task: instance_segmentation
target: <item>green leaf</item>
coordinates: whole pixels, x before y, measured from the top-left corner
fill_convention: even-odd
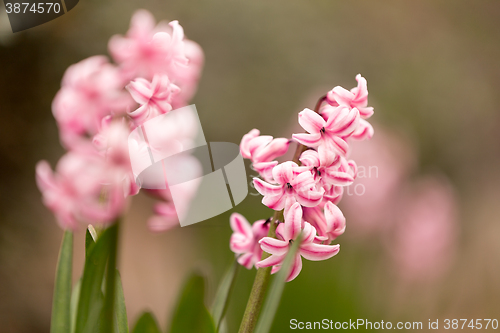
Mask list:
[[[116,282],[115,285],[116,289],[115,296],[115,316],[117,324],[115,327],[115,332],[124,333],[128,333],[129,331],[125,302],[122,284],[120,274],[117,269],[115,274],[116,278]]]
[[[223,318],[227,309],[229,301],[229,297],[234,286],[236,276],[240,266],[236,260],[235,260],[229,269],[225,274],[220,284],[216,294],[212,308],[212,313],[213,319],[218,332]]]
[[[270,332],[271,327],[280,302],[283,291],[286,283],[286,279],[290,271],[294,257],[300,245],[302,237],[301,233],[293,243],[284,261],[280,270],[275,278],[272,282],[270,290],[267,296],[259,319],[255,331],[257,333],[266,333]]]
[[[78,304],[80,294],[81,286],[81,278],[80,278],[75,285],[72,292],[71,299],[70,309],[71,317],[71,329],[70,333],[75,331],[76,319]]]
[[[119,220],[107,230],[112,231],[107,245],[109,249],[109,255],[105,283],[105,288],[104,301],[100,326],[101,332],[114,332],[115,322],[114,309],[115,311],[116,275],[117,250],[118,240]]]
[[[181,293],[177,306],[172,319],[170,333],[185,333],[189,332],[204,333],[214,333],[216,332],[213,320],[210,315],[204,304],[204,280],[202,276],[194,273],[186,282]]]
[[[56,272],[54,293],[53,298],[51,324],[51,333],[68,333],[71,327],[70,314],[70,308],[72,288],[72,271],[73,249],[73,235],[71,231],[65,231],[64,233],[59,255]]]
[[[149,312],[144,312],[138,320],[135,325],[134,330],[133,328],[133,333],[161,333],[156,320],[153,314]]]
[[[85,245],[85,251],[86,257],[88,256],[90,249],[95,243],[97,240],[97,234],[95,228],[91,225],[89,224],[86,232]]]
[[[80,296],[78,302],[78,311],[76,317],[75,333],[89,332],[93,333],[98,332],[100,315],[103,305],[102,285],[106,266],[110,252],[110,246],[117,233],[117,227],[114,225],[105,230],[94,245],[90,247],[89,252],[86,258],[81,285]]]

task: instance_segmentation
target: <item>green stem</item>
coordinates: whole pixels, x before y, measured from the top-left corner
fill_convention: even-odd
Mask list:
[[[267,267],[263,268],[259,268],[256,275],[243,317],[238,333],[253,333],[264,301],[265,296],[270,280],[272,267]],[[276,211],[271,221],[268,237],[276,238],[275,231],[279,221],[283,222],[283,210],[281,211]],[[299,159],[301,154],[307,147],[300,144],[299,143],[294,154],[293,161],[294,162],[300,165]],[[314,111],[318,113],[321,106],[326,99],[326,95],[324,95],[316,103]],[[264,252],[262,256],[262,260],[270,256],[268,253]]]
[[[250,295],[241,324],[239,329],[239,333],[249,333],[253,332],[256,325],[259,314],[263,304],[266,291],[270,280],[272,267],[258,268]],[[283,221],[283,211],[276,211],[270,223],[270,229],[269,227],[268,237],[276,237],[275,233],[276,227],[279,221]],[[262,255],[262,260],[270,256],[264,251]]]
[[[109,229],[113,228],[108,245],[110,249],[107,267],[105,283],[105,292],[101,324],[102,332],[114,332],[114,326],[115,322],[114,317],[114,312],[116,274],[118,243],[119,226],[120,222],[119,220]]]

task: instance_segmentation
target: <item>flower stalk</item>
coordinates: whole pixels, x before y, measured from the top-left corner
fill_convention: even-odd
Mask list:
[[[238,333],[252,333],[256,326],[260,311],[264,302],[265,297],[271,276],[272,267],[261,267],[263,268],[258,268],[254,282]],[[276,233],[275,235],[276,228],[279,222],[283,222],[284,218],[283,216],[284,212],[283,210],[275,212],[272,218],[270,228],[267,237],[276,238]],[[300,165],[299,157],[307,147],[301,144],[298,144],[292,161]],[[317,102],[314,110],[317,114],[322,104],[328,96],[324,95]],[[271,255],[263,251],[262,261]]]

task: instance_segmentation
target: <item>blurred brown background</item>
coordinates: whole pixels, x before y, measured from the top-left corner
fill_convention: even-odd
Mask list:
[[[202,45],[206,56],[205,70],[194,100],[208,141],[237,141],[253,127],[273,136],[290,136],[300,110],[314,106],[315,99],[337,85],[353,88],[358,72],[367,78],[371,105],[375,107],[375,131],[383,128],[408,141],[416,160],[408,178],[435,173],[447,178],[456,193],[458,220],[455,259],[439,277],[424,281],[403,281],[389,256],[391,243],[382,233],[356,233],[356,221],[346,212],[348,227],[345,235],[338,239],[343,249],[337,257],[321,263],[305,262],[302,274],[287,286],[273,332],[289,332],[289,320],[313,321],[325,318],[336,320],[364,318],[395,322],[399,320],[422,321],[449,318],[500,318],[500,176],[500,107],[500,2],[496,0],[466,1],[318,1],[263,0],[163,1],[82,0],[71,12],[56,20],[24,32],[12,34],[3,7],[0,6],[0,332],[45,332],[49,330],[53,277],[62,233],[41,201],[34,179],[34,163],[45,158],[53,165],[63,153],[50,105],[66,67],[91,55],[107,53],[107,40],[114,34],[125,34],[133,11],[141,7],[152,11],[158,20],[179,20],[187,36]],[[200,267],[209,278],[209,298],[232,256],[229,250],[229,212],[200,224],[159,235],[148,232],[145,222],[153,202],[141,195],[135,198],[123,229],[121,267],[130,320],[134,321],[140,309],[151,308],[165,327],[183,277],[191,268]],[[255,271],[241,271],[228,317],[229,332],[235,331],[244,309]],[[259,204],[259,197],[250,196],[237,209],[252,221],[270,216],[271,212]],[[83,263],[83,231],[76,238],[75,274],[80,274]]]

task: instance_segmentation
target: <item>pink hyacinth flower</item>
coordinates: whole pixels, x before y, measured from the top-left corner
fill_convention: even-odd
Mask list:
[[[175,68],[171,74],[171,77],[180,88],[180,92],[173,97],[172,104],[173,108],[176,109],[187,105],[196,92],[197,90],[198,83],[200,79],[204,63],[204,54],[202,48],[195,42],[184,38],[184,47],[185,55],[188,60],[188,66],[179,66]]]
[[[350,91],[338,86],[332,89],[327,95],[327,101],[330,105],[335,106],[346,106],[350,108],[358,108],[360,115],[363,119],[369,118],[373,113],[373,107],[368,107],[367,97],[368,99],[367,80],[359,74],[355,77],[359,85]]]
[[[239,255],[237,262],[248,269],[251,269],[261,258],[262,254],[262,250],[259,244],[260,240],[267,235],[269,228],[269,223],[265,220],[258,220],[252,225],[241,215],[237,213],[233,213],[230,218],[230,224],[233,231],[230,241],[230,250]]]
[[[37,164],[36,171],[37,184],[43,195],[44,204],[53,212],[62,228],[76,230],[79,221],[85,222],[106,224],[111,222],[122,213],[126,203],[122,184],[115,174],[114,170],[110,169],[101,156],[74,152],[69,152],[61,158],[57,165],[56,173],[52,172],[50,166],[46,161],[42,161]]]
[[[430,281],[440,278],[450,269],[457,254],[459,230],[458,215],[458,205],[452,184],[444,177],[427,176],[417,181],[406,194],[401,204],[402,208],[401,215],[395,229],[395,237],[392,254],[399,273],[407,282],[424,281]]]
[[[123,113],[132,101],[128,95],[122,91],[123,85],[117,69],[103,56],[94,56],[73,65],[67,69],[62,82],[62,87],[57,94],[52,104],[53,113],[58,123],[62,142],[67,147],[73,147],[80,143],[87,134],[94,135],[98,132],[103,118],[108,115],[115,113]]]
[[[321,163],[318,152],[311,150],[306,150],[301,155],[299,159],[303,166],[306,166],[312,173],[319,185],[325,188],[325,190],[329,189],[331,185],[340,186],[348,186],[355,180],[355,169],[351,168],[350,165],[356,166],[355,165],[354,161],[348,161],[343,157],[337,155],[334,161],[329,165],[325,165]]]
[[[110,40],[109,45],[109,49],[115,61],[120,64],[125,78],[142,77],[148,79],[152,79],[154,75],[160,73],[167,74],[171,74],[176,71],[181,67],[187,66],[188,62],[184,52],[184,33],[182,28],[176,20],[169,23],[170,29],[161,26],[154,28],[154,17],[148,12],[143,10],[135,13],[131,21],[131,26],[125,37],[119,36],[113,36]]]
[[[243,136],[240,145],[240,151],[243,157],[251,160],[253,169],[259,173],[265,180],[272,181],[272,169],[279,163],[273,160],[280,156],[281,156],[287,152],[290,143],[288,139],[284,138],[277,138],[275,139],[271,136],[260,136],[260,130],[254,129],[247,134]]]
[[[130,129],[128,125],[125,121],[111,121],[112,118],[108,116],[103,119],[102,123],[102,127],[99,133],[94,136],[92,143],[97,150],[104,158],[109,167],[113,169],[117,178],[120,174],[123,179],[124,190],[126,195],[135,195],[139,192],[140,188],[136,183],[132,172],[130,156],[129,155],[128,138],[130,133]]]
[[[335,159],[336,155],[346,156],[348,149],[347,143],[344,139],[353,133],[357,129],[359,122],[359,111],[355,108],[351,109],[341,106],[334,109],[329,115],[327,120],[315,112],[307,108],[299,113],[299,123],[308,133],[293,134],[293,138],[300,143],[309,147],[317,147],[321,162],[325,165],[332,164]]]
[[[273,266],[272,273],[278,272],[290,248],[292,242],[296,241],[302,230],[299,248],[293,259],[293,263],[286,281],[288,282],[296,278],[299,274],[302,268],[302,257],[309,260],[319,261],[328,259],[339,253],[340,245],[326,245],[317,243],[316,229],[308,222],[304,222],[302,227],[302,209],[299,203],[295,203],[290,209],[286,217],[285,222],[279,225],[276,232],[278,239],[265,237],[260,241],[260,245],[263,251],[271,254],[271,256],[261,261],[257,262],[256,268]]]
[[[137,103],[141,105],[139,108],[129,114],[136,125],[141,125],[146,121],[159,115],[169,113],[172,109],[172,102],[173,96],[179,92],[179,87],[172,83],[166,75],[155,75],[152,82],[141,78],[136,79],[126,86],[132,97]]]
[[[326,202],[323,210],[318,206],[309,208],[304,206],[303,211],[303,219],[307,221],[316,228],[318,235],[325,238],[324,244],[329,244],[339,236],[343,234],[345,230],[346,222],[344,215],[338,207],[331,202]]]
[[[318,191],[315,187],[315,181],[310,171],[306,168],[300,167],[294,162],[289,161],[281,164],[275,167],[272,172],[274,181],[277,183],[276,185],[270,184],[258,178],[253,178],[253,183],[258,192],[264,196],[262,203],[268,207],[275,210],[280,210],[285,209],[285,215],[290,207],[296,202],[307,207],[314,207],[320,203],[323,195],[323,190]]]

